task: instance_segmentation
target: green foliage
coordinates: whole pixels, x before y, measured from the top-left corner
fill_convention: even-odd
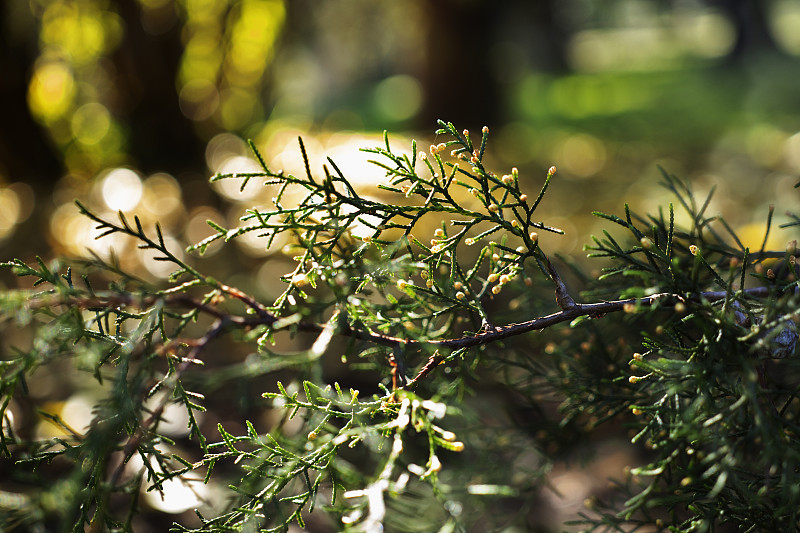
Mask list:
[[[630,467],[619,473],[616,491],[596,491],[576,523],[597,531],[632,531],[648,525],[675,531],[707,531],[728,523],[743,530],[789,530],[797,525],[800,503],[799,366],[795,355],[800,304],[794,244],[779,252],[747,249],[723,219],[706,215],[710,197],[698,206],[689,185],[663,172],[664,183],[692,222],[679,228],[672,205],[655,215],[638,215],[626,205],[622,216],[595,213],[625,235],[605,231],[587,249],[605,265],[596,280],[569,262],[569,284],[581,289],[581,304],[551,259],[539,246],[539,232],[561,233],[535,215],[556,172],[552,168],[530,199],[515,168],[500,177],[483,166],[488,128],[478,141],[443,121],[437,134],[449,139],[424,151],[396,152],[389,144],[366,150],[386,178],[380,198],[357,189],[330,158],[320,174],[314,172],[300,141],[307,174],[300,177],[269,169],[254,146],[261,172],[217,175],[211,179],[259,180],[276,190],[272,209],[251,208],[233,229],[208,222],[217,233],[188,249],[201,256],[211,244],[255,232],[269,248],[281,234],[289,235],[297,267],[279,277],[286,289],[270,304],[201,272],[198,258],[183,260],[167,248],[161,229],[145,230],[138,217],[106,220],[79,203],[79,210],[98,224],[99,236],[126,234],[176,268],[164,285],[155,287],[127,272],[114,260],[81,262],[81,281],[73,280],[73,268],[12,260],[2,265],[32,282],[32,289],[3,291],[0,307],[8,327],[33,329],[31,346],[10,349],[1,364],[2,467],[23,491],[6,491],[1,503],[5,528],[132,531],[138,515],[154,512],[141,502],[141,490],[168,493],[176,482],[209,488],[193,516],[180,516],[172,531],[287,531],[291,523],[310,530],[467,531],[516,527],[540,531],[559,527],[545,511],[551,470],[590,460],[585,451],[610,433],[630,440]],[[17,432],[11,406],[28,402],[39,370],[70,365],[93,380],[99,395],[87,431],[76,430],[42,404],[35,408],[61,430],[61,437],[43,438]],[[167,427],[176,410],[183,412],[188,435],[174,439]],[[234,389],[241,404],[226,411],[220,396]],[[334,364],[344,368],[343,379],[326,381]]]

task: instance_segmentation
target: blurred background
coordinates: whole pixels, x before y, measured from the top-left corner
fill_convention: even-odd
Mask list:
[[[296,137],[302,134],[318,169],[328,154],[355,180],[372,187],[379,176],[356,149],[377,144],[385,128],[400,149],[413,137],[424,147],[434,140],[437,117],[454,122],[458,128],[491,127],[490,166],[502,173],[517,165],[524,181],[537,191],[550,164],[559,167],[558,178],[544,207],[550,222],[568,232],[553,245],[568,253],[579,251],[594,228],[590,209],[621,210],[623,200],[642,211],[664,203],[656,166],[693,181],[699,193],[720,184],[714,207],[740,230],[761,232],[767,204],[789,199],[800,165],[800,0],[408,0],[400,3],[371,0],[23,0],[3,3],[0,14],[0,241],[4,258],[39,253],[85,255],[87,245],[104,255],[111,246],[124,256],[124,246],[111,240],[96,242],[72,203],[77,197],[101,212],[136,212],[146,223],[158,219],[178,247],[211,234],[206,218],[233,227],[243,209],[266,199],[254,182],[241,195],[235,186],[210,187],[205,181],[212,172],[253,168],[245,140],[252,138],[272,166],[294,172],[300,161]],[[242,244],[243,261],[270,253],[259,242]],[[159,264],[133,257],[125,260],[144,265],[149,276],[160,276]]]
[[[378,145],[386,128],[397,150],[407,150],[413,137],[424,147],[443,140],[434,136],[438,117],[477,133],[485,125],[491,128],[487,167],[501,175],[518,166],[522,185],[536,194],[551,164],[559,171],[542,206],[541,220],[564,229],[567,235],[550,239],[544,249],[577,255],[599,227],[590,210],[621,213],[625,201],[642,214],[671,200],[659,186],[658,166],[690,180],[701,195],[718,185],[711,213],[721,212],[746,241],[760,246],[769,203],[779,214],[798,205],[796,184],[800,165],[800,0],[268,0],[13,0],[0,5],[0,259],[89,255],[88,248],[107,259],[112,248],[126,267],[153,281],[168,273],[161,264],[123,240],[94,241],[93,225],[77,213],[75,198],[110,218],[119,210],[138,215],[149,229],[158,220],[175,252],[213,233],[206,219],[233,228],[246,207],[269,206],[272,192],[253,182],[241,193],[238,182],[207,184],[214,172],[256,170],[246,140],[252,138],[271,168],[302,173],[297,137],[302,135],[316,171],[329,154],[356,185],[372,192],[383,175],[358,148]],[[284,289],[276,275],[284,273],[281,244],[267,250],[261,240],[239,239],[225,255],[211,246],[204,269],[267,300]],[[91,419],[92,396],[81,373],[69,385],[62,375],[43,373],[31,394],[80,430]],[[183,492],[177,503],[149,502],[169,513],[182,513],[198,502]],[[44,422],[35,429],[43,439],[59,430]],[[16,279],[2,271],[0,287],[16,286]],[[186,436],[178,412],[175,437]],[[776,232],[774,244],[782,249],[787,238]]]

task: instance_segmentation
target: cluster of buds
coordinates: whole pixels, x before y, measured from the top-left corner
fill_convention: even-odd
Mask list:
[[[491,288],[492,294],[498,295],[501,291],[503,286],[514,280],[520,271],[515,268],[511,268],[507,273],[502,273],[493,272],[487,277],[487,281],[491,283],[498,283]],[[498,257],[495,253],[492,258]]]
[[[429,150],[431,155],[434,156],[442,152],[446,149],[446,147],[445,143],[440,143],[435,145],[431,143]]]

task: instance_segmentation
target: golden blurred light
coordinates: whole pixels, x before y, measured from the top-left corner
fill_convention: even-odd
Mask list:
[[[752,210],[754,215],[762,218],[735,228],[735,232],[742,244],[751,250],[759,250],[764,241],[765,231],[765,226],[763,218],[766,208],[760,208],[756,207]],[[797,235],[791,235],[785,231],[776,231],[774,229],[770,232],[765,246],[765,250],[780,251],[784,250],[788,241]]]
[[[163,224],[168,221],[175,218],[181,214],[183,206],[181,196],[181,189],[179,183],[171,175],[164,173],[156,173],[145,180],[143,184],[144,191],[141,203],[143,208],[156,218]]]
[[[423,103],[424,95],[421,83],[415,77],[400,74],[384,79],[377,85],[374,91],[374,106],[377,113],[386,120],[400,121],[410,119],[418,113]]]
[[[53,1],[46,9],[42,16],[40,38],[43,44],[58,46],[64,52],[69,55],[70,61],[76,64],[83,64],[93,59],[105,49],[105,35],[102,18],[92,4],[84,3]]]
[[[72,118],[71,123],[71,128],[76,140],[84,145],[94,145],[101,141],[109,131],[111,124],[110,114],[105,106],[97,102],[93,102],[84,105],[77,109]]]
[[[212,116],[219,106],[219,95],[216,86],[208,80],[202,79],[194,79],[184,84],[179,93],[179,105],[182,112],[186,117],[196,121],[202,121]]]
[[[234,134],[228,133],[220,133],[212,138],[206,145],[205,156],[207,167],[213,172],[217,172],[230,157],[244,155],[250,150],[243,140]]]
[[[7,237],[12,233],[15,226],[20,220],[22,211],[22,203],[19,196],[15,190],[8,187],[4,187],[0,189],[0,239]]]
[[[274,44],[282,26],[285,15],[285,8],[281,0],[241,0],[239,7],[241,12],[231,31],[230,45],[226,57],[226,73],[229,84],[241,86],[251,86],[257,84],[260,80],[267,63],[271,60],[274,50]]]
[[[36,430],[36,436],[40,439],[47,439],[57,437],[72,437],[70,429],[80,435],[87,431],[93,417],[92,411],[93,407],[92,402],[88,397],[82,394],[75,394],[66,401],[62,402],[46,402],[42,408],[44,412],[60,417],[67,428],[55,423],[52,419],[40,417]]]
[[[255,197],[264,190],[262,184],[263,179],[254,179],[250,180],[244,190],[240,190],[243,182],[240,178],[231,177],[213,182],[212,187],[220,194],[229,200],[238,201],[246,201]],[[243,156],[233,156],[224,161],[216,171],[222,173],[230,173],[232,174],[258,172],[262,170],[253,159]]]
[[[102,180],[101,190],[103,200],[108,207],[115,211],[128,211],[137,206],[143,195],[143,185],[139,176],[132,170],[125,168],[116,168],[107,173]]]
[[[222,102],[220,111],[221,125],[228,130],[236,130],[245,126],[251,121],[253,116],[257,116],[260,112],[260,105],[256,98],[256,93],[251,90],[247,90],[236,88],[228,88],[222,92],[221,97]]]
[[[602,169],[606,161],[606,151],[602,142],[593,136],[586,134],[577,134],[566,137],[560,145],[557,151],[559,164],[559,168],[563,168],[569,173],[580,178],[586,178],[592,176]]]
[[[378,182],[382,182],[385,171],[379,167],[369,162],[370,159],[374,159],[374,154],[362,152],[361,148],[369,148],[383,145],[383,138],[378,135],[352,134],[345,133],[332,135],[325,144],[325,151],[351,183],[356,186],[370,186],[373,192],[378,190],[374,187]],[[398,149],[393,148],[396,154],[401,155],[406,152],[401,147],[408,144],[403,141],[394,141]]]
[[[31,111],[36,117],[45,122],[51,122],[61,117],[70,109],[75,93],[75,84],[72,72],[69,66],[64,62],[56,60],[45,60],[37,63],[28,88],[28,104]]]

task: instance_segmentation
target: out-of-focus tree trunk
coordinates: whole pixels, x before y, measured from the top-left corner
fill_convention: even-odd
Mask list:
[[[502,84],[498,79],[497,53],[489,44],[509,42],[524,48],[520,52],[520,59],[526,63],[524,68],[548,72],[562,73],[568,71],[567,49],[569,34],[558,16],[558,2],[554,0],[501,0],[495,1],[427,0],[425,8],[430,25],[427,46],[427,60],[422,77],[426,95],[426,105],[421,118],[424,125],[433,124],[437,117],[475,128],[483,124],[507,119],[502,108]]]
[[[203,171],[206,139],[201,138],[192,121],[181,113],[176,86],[176,78],[183,51],[181,39],[182,22],[179,18],[165,31],[157,35],[147,34],[140,21],[140,5],[134,0],[119,0],[115,3],[119,14],[125,20],[125,33],[123,41],[114,53],[112,58],[117,71],[114,81],[117,98],[115,113],[119,113],[129,131],[128,151],[138,168],[144,172],[165,171],[178,175],[186,170]]]
[[[23,26],[26,22],[35,27],[36,22],[32,18],[26,4],[24,9],[12,7],[13,1],[0,7],[0,125],[0,172],[7,181],[24,181],[36,189],[49,188],[61,177],[64,169],[55,147],[44,128],[37,123],[30,113],[27,103],[28,84],[34,62],[38,55],[36,32],[24,34],[11,28]],[[12,10],[14,17],[31,16],[31,21],[12,20]]]

